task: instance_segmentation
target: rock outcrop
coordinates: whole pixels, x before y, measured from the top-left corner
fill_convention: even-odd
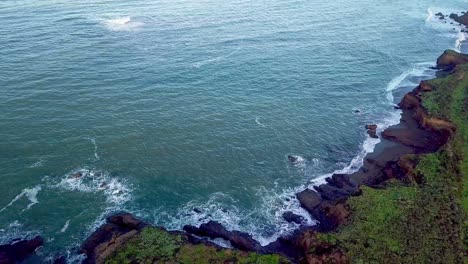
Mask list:
[[[468,12],[462,12],[462,14],[460,15],[453,13],[449,15],[450,18],[457,22],[466,26],[468,26]]]
[[[454,69],[457,65],[463,64],[468,62],[468,55],[459,53],[452,50],[446,50],[437,60],[437,67],[442,70],[446,71],[450,71]]]
[[[86,258],[82,263],[104,263],[105,259],[115,252],[115,250],[137,234],[147,225],[130,214],[125,213],[109,216],[106,220],[108,222],[100,227],[87,238],[81,246],[80,252],[85,254]]]
[[[367,130],[368,135],[373,138],[378,138],[376,128],[377,130],[377,125],[373,124],[375,125],[366,125],[365,127]]]
[[[222,238],[230,242],[234,247],[242,250],[251,251],[262,252],[262,246],[247,233],[238,231],[228,231],[224,226],[217,222],[213,221],[208,221],[210,222],[202,224],[198,227],[187,225],[183,228],[186,232],[194,235],[212,238]]]
[[[18,263],[22,261],[35,252],[36,249],[43,245],[44,241],[39,235],[30,240],[24,240],[16,241],[10,244],[0,245],[0,264],[13,264]]]
[[[282,217],[288,222],[292,223],[301,224],[304,220],[304,218],[302,216],[295,214],[292,212],[288,211],[288,212],[283,213]]]

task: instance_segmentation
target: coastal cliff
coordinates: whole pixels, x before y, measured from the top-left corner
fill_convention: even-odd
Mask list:
[[[216,222],[209,222],[199,227],[186,226],[183,232],[170,232],[146,224],[127,214],[111,216],[106,224],[93,233],[82,246],[81,250],[87,257],[84,263],[291,263],[428,263],[461,263],[466,257],[464,249],[467,245],[465,237],[467,205],[468,137],[468,56],[448,49],[437,61],[440,78],[422,82],[412,91],[406,94],[398,105],[402,112],[400,123],[385,130],[376,152],[368,155],[361,170],[349,175],[335,174],[324,184],[297,194],[299,202],[313,217],[320,221],[315,227],[302,227],[289,237],[282,237],[264,248],[248,234],[237,231],[229,231]],[[225,249],[207,241],[203,238],[221,238],[230,242],[236,249]]]

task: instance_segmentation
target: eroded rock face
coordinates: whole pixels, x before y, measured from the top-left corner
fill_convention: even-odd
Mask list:
[[[445,71],[450,71],[454,69],[457,65],[463,64],[468,62],[468,55],[459,53],[452,50],[446,50],[437,60],[437,67]]]
[[[86,259],[82,263],[104,263],[105,259],[115,252],[115,250],[141,231],[147,224],[137,219],[133,215],[126,213],[109,216],[107,219],[107,223],[100,227],[88,237],[82,245],[80,251],[86,255]]]
[[[44,241],[39,235],[30,240],[22,240],[8,244],[4,245],[0,245],[0,264],[11,264],[18,263],[22,261],[35,252],[36,249],[43,245]]]

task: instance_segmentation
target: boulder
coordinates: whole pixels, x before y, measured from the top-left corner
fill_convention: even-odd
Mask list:
[[[305,189],[305,190],[296,194],[296,196],[300,203],[302,207],[310,213],[312,214],[315,208],[322,202],[322,198],[321,197],[317,192],[310,189]]]
[[[13,242],[10,244],[0,245],[0,264],[13,264],[18,263],[22,261],[35,252],[36,249],[43,245],[44,241],[39,235],[30,240],[22,240]]]

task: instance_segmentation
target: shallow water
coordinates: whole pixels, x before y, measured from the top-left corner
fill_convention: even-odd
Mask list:
[[[186,224],[198,224],[213,219],[233,228],[251,233],[264,244],[296,227],[280,218],[283,212],[289,210],[306,215],[294,198],[294,192],[322,180],[324,176],[338,170],[348,173],[358,168],[362,158],[379,141],[367,138],[363,125],[377,122],[381,128],[398,122],[399,112],[393,109],[393,92],[413,86],[434,74],[430,68],[444,49],[457,47],[463,38],[458,28],[441,22],[431,14],[463,10],[467,2],[462,0],[406,1],[361,0],[343,1],[231,1],[124,1],[7,1],[0,2],[0,167],[0,238],[3,243],[14,237],[42,234],[48,242],[39,252],[45,258],[67,249],[71,251],[99,224],[106,213],[118,210],[128,210],[151,222],[172,229],[179,229]],[[303,162],[291,164],[286,157],[291,154],[303,157]]]

